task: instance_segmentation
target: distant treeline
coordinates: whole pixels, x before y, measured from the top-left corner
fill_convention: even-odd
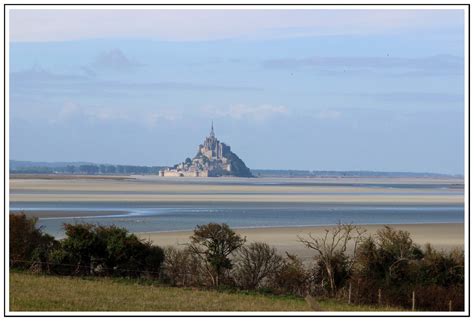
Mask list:
[[[433,177],[451,177],[462,178],[462,175],[455,175],[421,172],[395,172],[373,171],[321,171],[299,170],[279,170],[257,169],[252,169],[251,171],[254,176],[259,177],[390,177],[394,178],[409,177]]]
[[[158,174],[160,170],[164,168],[164,166],[144,166],[122,165],[99,164],[87,163],[46,163],[24,162],[10,161],[10,173],[15,174],[85,174],[89,175],[104,174]]]
[[[104,174],[158,174],[160,170],[169,166],[145,166],[123,165],[101,164],[82,162],[35,162],[10,160],[10,173],[15,174],[85,174],[89,175]],[[251,174],[256,177],[352,177],[387,177],[396,178],[409,177],[413,178],[417,177],[436,178],[463,178],[463,175],[452,175],[435,173],[409,172],[393,172],[371,171],[321,171],[299,170],[280,170],[258,169],[251,169]]]

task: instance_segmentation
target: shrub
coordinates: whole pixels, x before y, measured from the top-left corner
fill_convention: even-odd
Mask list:
[[[65,275],[72,275],[75,270],[76,265],[71,257],[68,252],[66,252],[62,246],[60,246],[49,253],[48,260],[48,273],[54,274]]]
[[[417,245],[413,243],[409,233],[405,231],[399,231],[387,226],[377,232],[374,238],[370,237],[363,240],[356,253],[355,261],[355,265],[357,272],[357,278],[370,279],[371,283],[375,283],[379,286],[386,287],[392,284],[397,284],[406,283],[413,275],[411,271],[414,264],[423,257],[423,253]]]
[[[191,242],[189,245],[189,249],[196,255],[200,257],[205,263],[205,267],[211,279],[213,286],[218,287],[221,279],[225,278],[225,272],[232,268],[232,262],[229,257],[232,253],[240,248],[245,242],[246,239],[237,234],[226,224],[209,223],[205,225],[198,225],[191,237]]]
[[[143,266],[144,270],[144,274],[149,277],[155,278],[159,278],[160,273],[163,262],[165,258],[163,249],[161,247],[152,245],[150,242],[145,242],[146,248],[144,259],[144,264]]]
[[[30,265],[30,270],[36,272],[45,272],[49,271],[49,256],[51,252],[56,250],[61,245],[58,241],[54,239],[54,237],[48,234],[43,234],[41,239],[32,253],[31,259],[33,262],[31,267]]]
[[[45,262],[47,261],[48,253],[54,249],[58,244],[51,235],[42,232],[40,228],[36,227],[37,223],[37,218],[33,217],[28,217],[23,213],[9,214],[9,237],[10,267],[13,268],[29,268],[33,265],[37,269],[38,267],[42,269]]]
[[[337,296],[340,291],[346,285],[347,281],[350,277],[351,273],[349,259],[344,253],[339,252],[334,254],[326,261],[316,258],[315,265],[311,275],[312,287],[312,293],[315,294],[329,296]],[[328,266],[330,266],[331,275],[328,274]],[[331,284],[331,278],[333,283]]]
[[[162,280],[174,286],[197,286],[205,284],[205,279],[203,275],[205,272],[200,259],[191,252],[189,248],[179,249],[172,247],[168,247],[164,249],[165,258],[162,271]]]
[[[418,310],[437,311],[449,311],[449,303],[451,300],[451,307],[452,311],[464,311],[464,286],[460,284],[456,284],[445,287],[437,285],[419,285],[413,288],[416,294],[416,307]]]
[[[285,259],[281,268],[272,277],[269,283],[270,288],[277,294],[291,294],[300,296],[304,296],[307,294],[309,287],[310,275],[304,266],[300,258],[294,255],[286,253],[287,257]]]
[[[94,262],[102,255],[101,250],[103,250],[104,246],[103,244],[99,244],[99,240],[94,230],[94,225],[90,224],[65,224],[63,225],[66,237],[61,243],[62,247],[69,262],[74,265],[72,271],[73,274],[79,274],[81,275],[94,273]]]
[[[243,246],[238,253],[235,274],[236,283],[241,287],[245,289],[256,289],[262,286],[265,281],[270,277],[278,273],[283,264],[283,258],[276,253],[276,249],[269,246],[268,244],[260,242],[254,242],[247,246]]]
[[[383,289],[382,302],[410,308],[412,291],[416,292],[416,308],[423,310],[438,310],[443,311],[448,309],[448,303],[451,299],[453,311],[463,309],[464,256],[461,251],[455,250],[448,253],[436,251],[428,244],[423,252],[418,245],[414,244],[408,232],[395,230],[389,226],[378,231],[374,238],[366,238],[357,251],[356,260],[356,267],[352,282],[357,285],[356,292],[360,303],[374,303],[378,301],[377,289]]]
[[[410,277],[410,272],[409,267],[411,262],[421,259],[424,255],[418,245],[414,244],[410,236],[409,232],[398,230],[397,230],[387,226],[377,232],[376,239],[378,246],[377,261],[382,265],[385,276],[386,284],[402,282],[407,280],[407,277]]]
[[[421,260],[418,268],[417,279],[417,283],[430,284],[434,284],[442,286],[449,286],[455,284],[464,284],[464,256],[462,251],[455,249],[447,253],[445,252],[437,251],[431,247],[431,245],[427,243],[424,253],[423,260]]]
[[[122,271],[127,268],[127,263],[132,255],[134,254],[130,249],[131,246],[128,233],[126,229],[113,226],[96,226],[93,231],[95,235],[95,242],[97,242],[97,250],[95,260],[95,264],[99,267],[95,269],[100,273],[110,275],[126,275],[125,271]]]
[[[158,277],[161,265],[164,259],[164,255],[163,251],[160,247],[154,246],[149,242],[142,241],[136,235],[128,233],[126,229],[121,228],[114,226],[97,226],[89,224],[65,224],[66,238],[61,242],[64,253],[55,253],[56,257],[61,259],[75,266],[73,274],[100,274],[104,275],[137,277],[143,275]]]

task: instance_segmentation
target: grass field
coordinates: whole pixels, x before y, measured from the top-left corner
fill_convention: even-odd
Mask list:
[[[10,272],[10,311],[312,311],[304,299],[300,298],[275,296],[251,293],[233,293],[192,289],[175,288],[163,286],[141,284],[128,280],[100,278],[91,279],[37,275],[15,272]],[[318,302],[322,311],[388,311],[393,309],[366,306],[350,305],[328,300]]]

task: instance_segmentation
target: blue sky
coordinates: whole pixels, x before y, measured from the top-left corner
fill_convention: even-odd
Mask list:
[[[103,163],[148,165],[171,165],[195,154],[198,146],[207,134],[213,119],[217,137],[229,145],[251,168],[334,170],[422,171],[463,174],[464,163],[464,13],[458,10],[200,10],[11,10],[10,16],[10,159],[48,161],[89,161]]]

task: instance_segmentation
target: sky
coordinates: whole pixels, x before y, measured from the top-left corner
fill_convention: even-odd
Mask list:
[[[454,174],[464,174],[464,13],[460,10],[417,10],[253,9],[155,9],[145,10],[79,10],[13,9],[9,11],[10,159],[37,161],[86,161],[100,163],[144,165],[173,165],[195,155],[198,146],[208,134],[213,120],[216,134],[252,169],[356,170],[432,172]]]

